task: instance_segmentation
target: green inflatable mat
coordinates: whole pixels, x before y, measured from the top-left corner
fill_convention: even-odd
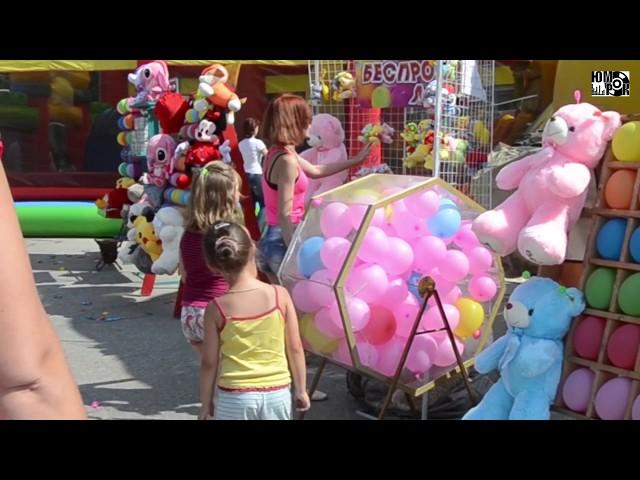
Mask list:
[[[115,237],[119,232],[122,225],[122,219],[108,219],[100,215],[95,204],[88,202],[69,202],[65,201],[53,202],[43,202],[16,202],[15,206],[22,231],[24,237],[55,237],[98,238]]]

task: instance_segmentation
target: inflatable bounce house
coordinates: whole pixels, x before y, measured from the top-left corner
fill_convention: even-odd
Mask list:
[[[155,114],[155,107],[124,109],[123,98],[136,98],[141,88],[140,67],[154,62],[147,60],[90,61],[86,60],[49,60],[45,61],[0,61],[0,131],[5,147],[3,160],[9,179],[23,233],[27,237],[74,237],[107,238],[123,233],[123,219],[120,210],[104,202],[126,203],[132,200],[122,197],[131,185],[129,173],[140,174],[144,172],[132,170],[146,164],[139,161],[150,139],[163,130]],[[270,96],[288,91],[305,94],[308,87],[307,61],[263,61],[169,60],[164,62],[169,83],[156,85],[156,90],[172,92],[174,104],[162,104],[163,113],[170,112],[181,97],[188,101],[197,93],[203,70],[216,64],[224,68],[228,76],[225,82],[230,91],[238,90],[252,100],[233,113],[235,125],[241,124],[248,115],[260,119]],[[236,132],[230,122],[223,135],[231,147],[231,158],[242,173],[242,161],[238,152]],[[252,233],[258,234],[253,206],[247,201],[245,216]],[[224,122],[231,119],[225,114]]]

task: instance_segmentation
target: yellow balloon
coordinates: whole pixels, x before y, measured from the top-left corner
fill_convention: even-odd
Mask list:
[[[338,347],[339,343],[337,339],[332,339],[325,336],[316,328],[313,322],[313,314],[307,313],[301,317],[299,322],[300,326],[300,333],[302,338],[306,341],[313,351],[323,354],[332,354]]]
[[[636,162],[640,161],[640,121],[634,121],[625,124],[616,131],[612,141],[612,150],[617,160],[628,162]]]
[[[475,301],[469,298],[461,298],[455,303],[460,315],[459,323],[454,332],[457,336],[464,339],[464,338],[472,336],[480,327],[484,320],[484,310],[482,305]]]

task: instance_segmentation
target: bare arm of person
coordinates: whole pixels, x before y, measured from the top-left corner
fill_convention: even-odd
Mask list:
[[[219,352],[219,330],[222,320],[216,307],[212,303],[205,311],[204,324],[204,338],[200,374],[200,392],[201,408],[199,419],[204,420],[211,418],[214,413],[212,405],[217,376]]]
[[[280,286],[276,286],[279,297],[283,303],[285,308],[285,334],[286,350],[289,367],[292,373],[294,389],[294,402],[298,411],[307,411],[310,407],[310,400],[306,388],[306,368],[304,351],[301,340],[299,330],[298,320],[294,305],[289,294],[286,289]]]
[[[0,222],[2,226],[4,242],[0,252],[0,419],[86,419],[86,414],[80,394],[66,361],[62,347],[43,307],[37,292],[24,241],[21,234],[4,170],[0,162]]]
[[[327,177],[339,172],[356,166],[364,162],[374,144],[369,143],[353,158],[345,161],[321,165],[316,165],[312,164],[298,155],[298,161],[303,171],[311,178],[318,179]]]

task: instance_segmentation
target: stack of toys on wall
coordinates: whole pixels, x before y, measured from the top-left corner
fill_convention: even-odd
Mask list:
[[[118,142],[123,146],[121,163],[118,169],[121,176],[115,189],[96,202],[102,214],[112,218],[123,218],[127,229],[126,240],[121,246],[118,257],[125,263],[134,263],[143,273],[172,274],[178,268],[179,244],[184,228],[184,207],[188,202],[192,178],[201,167],[214,160],[231,162],[229,140],[221,141],[222,135],[228,124],[234,123],[234,113],[240,110],[243,102],[227,84],[228,73],[224,66],[217,64],[205,68],[200,76],[198,89],[188,99],[178,94],[170,81],[166,62],[155,61],[140,66],[135,73],[129,74],[129,81],[136,87],[136,96],[123,99],[118,103],[118,111],[122,116],[119,123],[122,130],[118,135]]]
[[[604,158],[600,180],[600,197],[594,211],[594,221],[585,261],[584,289],[588,308],[569,334],[565,363],[563,386],[557,402],[562,408],[581,418],[598,418],[607,420],[640,419],[640,175],[640,122],[631,120],[618,129]]]
[[[364,136],[372,129],[386,129],[397,134],[381,138],[381,147],[370,156],[395,174],[434,175],[433,147],[435,139],[435,117],[440,116],[441,170],[438,176],[485,207],[490,207],[490,177],[474,178],[486,161],[491,148],[491,133],[493,90],[493,61],[423,60],[399,61],[363,61],[334,60],[309,62],[309,72],[314,112],[329,114],[339,119],[347,133],[345,143],[350,155],[359,149],[359,137]],[[442,66],[440,95],[441,103],[440,113],[435,110],[438,85],[437,73],[439,62]],[[365,167],[372,168],[378,165],[366,163]]]
[[[307,349],[345,367],[383,379],[394,377],[421,303],[417,282],[428,274],[436,281],[448,320],[455,335],[456,346],[464,361],[471,359],[491,335],[491,326],[504,291],[504,281],[499,259],[480,243],[471,229],[471,222],[484,209],[439,179],[400,175],[372,174],[315,197],[303,222],[297,230],[280,272],[281,281],[290,291],[301,318],[301,333]],[[405,389],[419,394],[431,388],[435,380],[456,368],[457,359],[437,306],[432,298],[419,326],[425,333],[415,337],[401,376]]]

